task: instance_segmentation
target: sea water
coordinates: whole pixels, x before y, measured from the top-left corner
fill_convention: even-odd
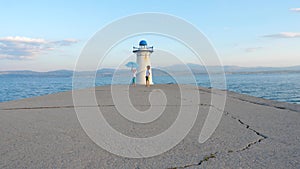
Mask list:
[[[177,83],[196,84],[205,87],[213,87],[225,89],[235,92],[268,99],[295,104],[300,104],[300,74],[295,72],[290,73],[246,73],[226,74],[226,86],[222,85],[218,86],[212,86],[211,79],[208,75],[202,74],[197,74],[190,78],[185,75],[173,77],[166,75],[154,76],[152,81],[156,84],[170,84]],[[0,102],[3,102],[44,95],[60,92],[72,90],[72,76],[52,76],[30,75],[0,75]],[[92,77],[82,77],[80,86],[76,88],[84,88],[96,86],[100,86],[114,84],[129,84],[131,80],[129,76],[125,76],[116,78],[108,77],[95,77],[95,83],[91,84],[86,83],[86,78],[90,79]]]

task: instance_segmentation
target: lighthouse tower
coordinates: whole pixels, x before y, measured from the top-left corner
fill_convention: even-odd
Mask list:
[[[153,51],[153,46],[148,48],[147,43],[145,40],[141,40],[139,43],[139,47],[133,47],[133,53],[136,53],[137,59],[136,61],[139,66],[137,70],[137,74],[136,81],[137,84],[145,85],[146,83],[145,76],[146,72],[146,68],[149,64],[151,66],[150,58],[150,55]],[[150,84],[153,84],[152,79],[152,70],[151,72],[152,67],[151,67],[150,72],[150,80],[149,78]]]

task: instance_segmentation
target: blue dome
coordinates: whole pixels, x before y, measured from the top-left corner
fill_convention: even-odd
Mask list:
[[[147,42],[145,40],[141,40],[139,43],[140,46],[147,46]]]

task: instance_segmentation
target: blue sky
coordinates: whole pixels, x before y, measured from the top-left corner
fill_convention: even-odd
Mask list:
[[[47,1],[19,1],[15,0],[5,1],[0,1],[0,18],[1,22],[0,31],[0,70],[28,70],[45,71],[59,69],[73,69],[77,58],[85,44],[95,33],[106,25],[120,18],[134,14],[146,12],[160,12],[177,16],[191,23],[206,35],[216,49],[223,64],[227,65],[250,66],[287,66],[300,65],[300,0],[279,1],[269,0],[249,0],[245,1],[235,0],[189,1],[175,1],[171,0],[161,1],[156,0],[146,1],[62,1],[55,0]],[[138,45],[138,40],[144,37],[137,37],[129,40],[119,47],[116,55],[130,55],[134,40]],[[162,42],[169,42],[165,40],[157,43],[160,38],[148,36],[146,38],[149,43],[160,49],[168,46]],[[113,67],[118,64],[113,61],[115,56],[111,54],[111,60],[106,61],[107,67]],[[188,62],[194,62],[182,53],[180,58]],[[125,44],[129,44],[128,51]],[[162,66],[167,62],[161,62]],[[172,60],[167,63],[172,64]]]

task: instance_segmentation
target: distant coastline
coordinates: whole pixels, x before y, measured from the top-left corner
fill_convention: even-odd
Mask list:
[[[300,73],[300,64],[299,66],[281,67],[250,67],[228,66],[222,66],[224,67],[216,66],[208,66],[207,68],[213,73],[220,73],[220,70],[223,69],[225,74],[255,74],[278,73]],[[158,73],[157,76],[162,72],[171,72],[175,74],[179,74],[180,75],[185,73],[188,67],[195,75],[200,74],[207,74],[206,67],[202,65],[194,64],[185,64],[187,65],[181,64],[183,65],[174,65],[170,66],[153,68],[153,71]],[[34,75],[57,76],[72,76],[75,71],[69,70],[56,70],[52,71],[42,72],[27,70],[18,70],[14,71],[0,71],[0,75]],[[128,75],[128,69],[121,69],[105,68],[97,70],[97,76],[111,76],[115,73],[121,74]],[[81,71],[77,74],[86,75],[92,75],[96,72],[92,71]]]

